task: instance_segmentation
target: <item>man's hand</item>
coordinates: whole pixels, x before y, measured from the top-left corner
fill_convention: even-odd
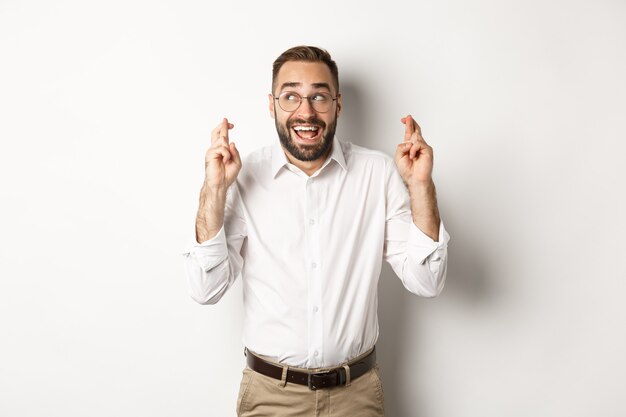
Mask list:
[[[394,159],[399,172],[409,191],[412,217],[414,224],[434,241],[438,241],[440,219],[437,205],[435,185],[432,179],[433,161],[433,150],[423,139],[419,125],[414,120],[410,114],[400,120],[405,126],[404,142],[398,145]]]
[[[222,122],[212,131],[211,138],[211,146],[207,151],[205,157],[205,185],[214,191],[225,190],[234,182],[240,170],[242,165],[239,153],[234,143],[229,143],[229,135],[228,131],[234,127],[225,117]]]
[[[421,128],[414,120],[411,115],[408,115],[400,120],[405,126],[404,142],[398,145],[394,159],[401,176],[408,187],[428,184],[432,181],[433,159],[433,149],[426,143],[421,134]]]
[[[199,207],[196,219],[196,241],[201,243],[214,237],[220,230],[224,222],[224,214],[227,188],[235,181],[242,165],[239,153],[234,143],[229,143],[228,131],[234,127],[225,117],[222,122],[211,132],[211,146],[207,151],[205,157],[205,180],[200,195]]]

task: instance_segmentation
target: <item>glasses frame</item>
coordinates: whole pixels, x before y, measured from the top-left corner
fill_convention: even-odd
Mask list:
[[[327,111],[320,111],[315,108],[312,99],[311,101],[312,96],[301,96],[299,93],[291,91],[285,91],[276,96],[272,94],[273,100],[278,100],[278,104],[281,109],[282,110],[289,113],[292,113],[298,110],[301,105],[302,105],[303,99],[306,99],[313,110],[318,113],[327,113],[331,110],[332,104]],[[298,105],[295,109],[291,110],[286,110],[281,106],[280,99],[281,95],[282,96],[286,94],[289,94],[297,96],[300,98]],[[338,100],[339,94],[333,98],[330,93],[324,92],[319,93],[314,93],[314,95],[319,94],[327,94],[331,97],[331,101],[334,102]]]

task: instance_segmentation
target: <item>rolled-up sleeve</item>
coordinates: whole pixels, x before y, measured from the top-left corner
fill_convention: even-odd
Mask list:
[[[240,273],[243,266],[243,259],[240,252],[246,235],[246,224],[239,208],[239,200],[236,186],[230,186],[225,211],[225,222],[219,232],[210,240],[192,246],[189,251],[183,253],[185,270],[190,296],[197,302],[201,304],[215,304],[233,284]]]

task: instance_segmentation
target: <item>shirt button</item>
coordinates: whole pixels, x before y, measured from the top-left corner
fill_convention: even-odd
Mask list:
[[[319,309],[318,306],[314,306],[313,311],[317,313]]]
[[[314,350],[314,355],[316,358],[319,354],[317,350],[315,352]]]
[[[314,262],[311,263],[311,268],[315,269],[317,266],[318,265]]]
[[[315,224],[315,220],[314,219],[310,219],[309,222],[310,225],[314,225]]]

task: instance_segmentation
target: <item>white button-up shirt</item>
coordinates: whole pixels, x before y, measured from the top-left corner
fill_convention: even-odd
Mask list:
[[[383,259],[388,262],[409,292],[432,298],[442,291],[446,275],[448,235],[442,223],[437,243],[418,229],[412,221],[408,192],[391,158],[385,154],[335,139],[331,153],[321,168],[310,177],[288,161],[279,143],[258,150],[246,157],[236,181],[228,190],[224,225],[215,237],[192,248],[184,257],[191,298],[202,304],[216,304],[241,273],[244,296],[244,319],[243,342],[250,350],[291,366],[314,368],[339,365],[371,349],[378,339],[377,287]]]

